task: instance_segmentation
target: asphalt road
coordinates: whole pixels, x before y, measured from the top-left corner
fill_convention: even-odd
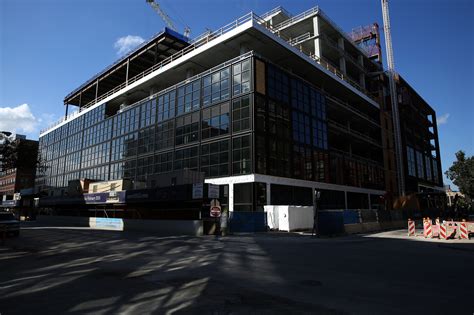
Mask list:
[[[72,313],[115,314],[119,313],[194,314],[445,314],[474,314],[474,242],[420,242],[404,237],[405,232],[392,232],[369,236],[356,236],[326,239],[315,239],[305,235],[273,234],[239,235],[216,239],[212,237],[163,237],[138,233],[101,231],[85,229],[31,227],[23,230],[20,238],[7,240],[0,248],[0,315],[19,314],[55,314]]]

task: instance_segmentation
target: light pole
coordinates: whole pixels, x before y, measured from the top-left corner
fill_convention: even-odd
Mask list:
[[[313,213],[314,211],[313,223],[312,236],[314,236],[319,237],[318,218],[318,204],[320,197],[320,191],[316,190],[314,191],[313,206]]]

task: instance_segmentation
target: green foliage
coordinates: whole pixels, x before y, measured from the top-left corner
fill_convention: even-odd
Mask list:
[[[456,154],[457,161],[455,161],[451,167],[445,173],[448,178],[459,188],[460,192],[466,196],[470,199],[474,199],[474,156],[466,157],[465,152],[459,150]]]

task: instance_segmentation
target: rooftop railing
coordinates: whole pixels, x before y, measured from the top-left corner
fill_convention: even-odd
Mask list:
[[[275,8],[261,15],[260,14],[260,18],[264,19],[264,20],[270,16],[275,14],[279,12],[282,12],[289,17],[292,17],[292,14],[285,9],[281,6],[279,6]]]
[[[293,17],[274,26],[275,31],[278,31],[285,27],[289,26],[298,22],[308,17],[309,16],[316,14],[320,11],[318,6],[316,6]]]

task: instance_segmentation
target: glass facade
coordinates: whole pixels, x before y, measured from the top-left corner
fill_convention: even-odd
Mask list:
[[[125,107],[110,115],[112,109],[103,103],[40,138],[40,150],[45,172],[37,176],[37,185],[43,188],[52,187],[66,187],[71,179],[88,178],[96,180],[110,180],[124,178],[145,181],[149,175],[165,173],[175,170],[189,169],[204,172],[207,177],[213,177],[245,174],[253,172],[252,160],[252,123],[253,85],[252,80],[253,58],[246,58],[199,76],[190,82],[180,83],[166,90],[135,104]]]
[[[69,180],[83,178],[98,180],[110,180],[124,178],[147,182],[151,175],[187,169],[203,172],[206,177],[221,177],[254,173],[377,189],[384,189],[383,165],[332,151],[329,141],[327,95],[311,84],[269,63],[265,63],[264,82],[265,86],[264,93],[254,91],[254,57],[227,64],[169,88],[135,104],[122,108],[115,113],[106,104],[102,104],[40,138],[40,149],[47,171],[38,178],[38,185],[48,187],[66,187]]]

